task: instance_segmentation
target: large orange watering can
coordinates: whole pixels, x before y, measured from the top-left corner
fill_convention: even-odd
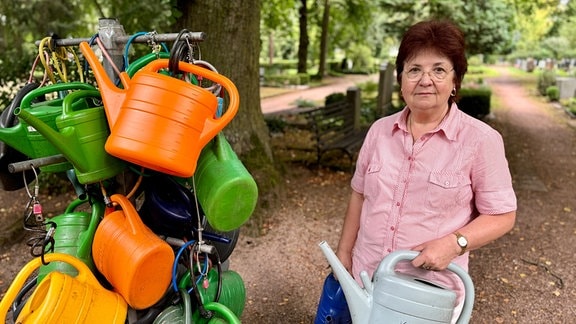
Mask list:
[[[110,79],[87,42],[82,42],[79,47],[93,71],[101,93],[111,133],[104,146],[108,153],[126,161],[160,172],[180,177],[189,177],[193,175],[200,152],[209,141],[232,120],[237,112],[239,104],[239,96],[236,86],[226,77],[204,68],[184,62],[179,62],[179,70],[200,76],[219,84],[228,92],[230,102],[225,112],[220,118],[216,117],[218,102],[217,97],[209,91],[201,87],[158,72],[168,66],[169,59],[154,60],[135,73],[131,79],[125,71],[119,76],[124,89],[117,88]]]
[[[47,262],[59,261],[68,263],[78,270],[78,274],[75,278],[57,271],[50,272],[38,285],[21,310],[15,323],[31,323],[55,324],[64,323],[114,323],[121,324],[125,323],[128,307],[124,299],[118,294],[103,288],[87,266],[81,261],[70,255],[59,253],[51,253],[44,256]],[[8,311],[26,280],[43,263],[39,257],[26,264],[18,274],[0,302],[0,323],[4,323]]]

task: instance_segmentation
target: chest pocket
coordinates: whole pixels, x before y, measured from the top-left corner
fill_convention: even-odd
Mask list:
[[[427,197],[428,204],[433,208],[440,208],[442,209],[468,205],[473,196],[469,177],[465,176],[461,173],[431,172],[429,178]]]
[[[381,189],[381,171],[382,167],[381,164],[370,164],[366,171],[365,178],[365,182],[364,195],[370,197],[374,197],[378,195]]]

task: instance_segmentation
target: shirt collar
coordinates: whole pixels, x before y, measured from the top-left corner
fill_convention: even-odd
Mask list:
[[[445,134],[446,138],[452,141],[455,141],[457,137],[457,131],[459,122],[461,118],[461,112],[455,103],[453,103],[450,108],[447,114],[443,119],[438,126],[437,131],[438,132],[442,131]],[[407,106],[398,114],[394,123],[393,132],[399,129],[409,133],[409,131],[407,128],[407,119],[409,114],[409,110]]]

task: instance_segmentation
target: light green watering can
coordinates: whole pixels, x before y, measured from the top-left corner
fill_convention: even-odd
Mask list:
[[[16,109],[15,114],[20,118],[32,126],[63,155],[71,162],[75,170],[78,181],[82,184],[95,183],[115,176],[125,169],[125,162],[108,154],[103,148],[110,133],[108,127],[104,108],[102,106],[92,107],[88,105],[73,105],[77,102],[89,100],[89,98],[96,98],[100,101],[100,92],[96,90],[81,90],[70,94],[63,100],[61,115],[57,117],[55,122],[58,130],[56,130],[43,120],[33,115],[30,111],[23,109]]]
[[[26,111],[29,114],[40,120],[49,128],[56,129],[56,117],[60,116],[62,112],[62,105],[63,99],[57,99],[35,103],[33,102],[44,95],[57,92],[61,93],[73,90],[95,90],[94,87],[86,83],[74,82],[68,83],[60,83],[38,88],[29,92],[22,100],[20,107],[14,110]],[[10,146],[32,159],[54,156],[60,154],[60,151],[55,147],[41,134],[36,129],[20,118],[18,124],[12,127],[6,128],[0,128],[0,140]],[[40,167],[40,170],[44,172],[63,172],[73,167],[68,161]],[[75,103],[74,105],[82,105],[84,102]]]
[[[104,214],[105,207],[103,203],[98,201],[94,201],[91,206],[91,213],[75,210],[82,205],[89,202],[86,200],[76,199],[70,203],[63,214],[51,218],[50,221],[56,223],[56,228],[54,234],[54,252],[67,254],[75,257],[87,265],[90,270],[94,271],[95,267],[92,258],[91,248],[95,232]],[[69,275],[73,277],[77,275],[77,270],[72,266],[64,262],[53,261],[47,265],[43,265],[39,268],[38,277],[38,283],[49,273],[53,271],[58,271]]]

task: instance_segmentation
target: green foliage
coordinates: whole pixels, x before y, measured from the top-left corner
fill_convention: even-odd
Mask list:
[[[537,83],[537,88],[538,92],[541,96],[545,96],[547,95],[546,90],[547,92],[548,87],[556,85],[556,71],[552,69],[546,69],[544,70],[538,74]]]
[[[558,101],[560,97],[560,92],[558,87],[556,86],[550,86],[546,88],[546,95],[550,101]]]
[[[302,99],[300,98],[296,100],[296,106],[299,108],[310,108],[317,107],[316,103],[313,101]]]
[[[454,1],[437,0],[417,1],[380,0],[380,6],[384,12],[388,13],[385,20],[383,20],[381,26],[387,34],[399,38],[409,26],[419,21],[434,18],[451,20],[458,24],[466,35],[469,54],[477,54],[506,53],[511,50],[514,33],[514,10],[501,0],[478,0],[466,1],[462,0]]]
[[[268,86],[291,86],[308,85],[310,82],[310,75],[301,73],[296,75],[284,74],[278,74],[274,75],[270,74],[265,74],[264,77],[263,85]]]
[[[474,117],[481,118],[489,114],[490,112],[491,89],[485,86],[475,87],[476,88],[469,87],[465,87],[461,88],[459,93],[460,97],[458,104],[459,109],[468,114]]]

